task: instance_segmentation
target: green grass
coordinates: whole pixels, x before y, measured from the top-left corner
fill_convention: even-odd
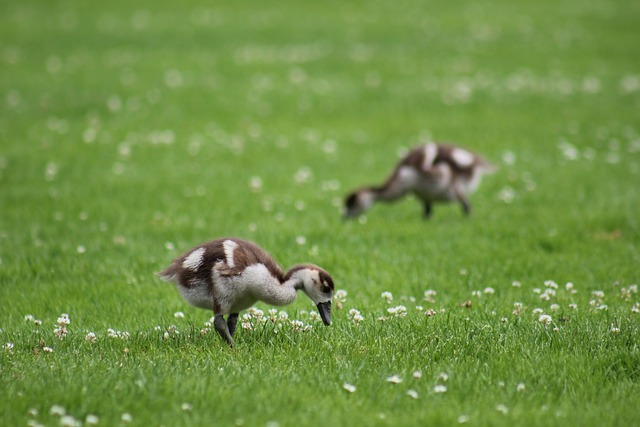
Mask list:
[[[63,421],[49,411],[56,404],[83,424],[90,413],[99,416],[99,425],[120,425],[125,412],[133,417],[129,425],[382,425],[545,425],[636,425],[640,400],[640,318],[637,292],[640,239],[638,183],[640,171],[640,4],[621,1],[456,2],[435,1],[293,3],[248,1],[226,5],[200,2],[4,1],[0,12],[0,425],[58,425]],[[341,310],[334,308],[334,324],[327,329],[309,317],[310,303],[304,296],[286,310],[290,319],[238,331],[232,352],[214,333],[200,333],[212,314],[188,306],[173,288],[153,276],[176,256],[197,244],[224,235],[256,240],[285,267],[304,261],[322,265],[348,294]],[[423,221],[415,199],[375,207],[363,222],[342,222],[340,201],[351,188],[383,181],[401,151],[428,138],[459,143],[483,154],[500,168],[472,195],[473,217],[465,219],[457,206],[436,205],[433,220]],[[60,341],[53,332],[60,314],[69,313],[68,335]],[[555,296],[545,302],[533,289],[544,291],[546,279],[560,284]],[[296,318],[313,326],[309,332],[295,332],[289,323]],[[405,305],[406,317],[390,317],[387,308]],[[353,307],[365,317],[359,325],[348,318]],[[549,326],[540,323],[536,307],[553,318]],[[128,339],[108,337],[108,328],[129,333]],[[427,289],[438,291],[433,303],[423,300]],[[258,192],[249,186],[257,176],[263,183]],[[386,290],[394,295],[390,304],[380,297]],[[84,339],[90,331],[98,336],[94,344]],[[524,304],[521,314],[513,314],[515,302]],[[40,326],[24,319],[27,314],[43,322]],[[386,380],[395,374],[403,380],[397,385]],[[604,291],[603,301],[596,301],[593,291]],[[435,385],[446,385],[446,393],[435,393]],[[578,293],[564,290],[571,281]]]

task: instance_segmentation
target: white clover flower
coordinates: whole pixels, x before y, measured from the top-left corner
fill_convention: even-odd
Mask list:
[[[406,394],[410,397],[414,399],[418,399],[419,396],[417,391],[413,389],[408,389],[410,390],[407,390]]]
[[[85,339],[88,342],[93,343],[95,342],[97,338],[96,339],[96,334],[92,332],[90,332],[86,334]]]
[[[405,306],[401,305],[400,306],[392,307],[387,309],[388,313],[397,317],[405,317],[407,313],[407,310]]]
[[[183,319],[185,316],[183,312],[179,311],[174,313],[174,317],[178,319]]]
[[[616,327],[612,325],[612,328],[611,326],[610,332],[614,334],[618,334],[620,332],[620,328],[618,327]]]
[[[37,328],[38,327],[42,325],[42,320],[37,319],[35,321],[34,319],[34,324]]]
[[[241,322],[241,326],[243,330],[252,330],[253,328],[252,324],[249,322]]]
[[[632,306],[631,311],[631,312],[636,314],[640,313],[640,303],[636,303]]]
[[[449,376],[448,375],[447,373],[443,372],[442,372],[438,375],[437,379],[445,382],[448,381]]]
[[[445,393],[447,392],[447,388],[445,385],[439,384],[435,386],[434,387],[433,392],[438,394]]]
[[[461,415],[457,418],[457,422],[460,424],[463,424],[468,422],[470,418],[466,415]]]
[[[595,290],[597,291],[592,291],[592,296],[593,296],[600,299],[604,298],[604,293],[603,291]]]
[[[349,317],[354,323],[358,324],[364,320],[364,318],[361,314],[357,309],[354,308],[349,311]]]
[[[436,315],[436,311],[432,309],[426,309],[424,313],[426,317],[431,317]]]
[[[387,291],[386,291],[382,293],[381,296],[385,301],[385,302],[390,303],[393,299],[392,293]]]
[[[507,415],[509,411],[508,407],[506,405],[502,404],[498,404],[497,406],[496,404],[496,410],[504,415]]]
[[[346,301],[347,297],[347,293],[345,290],[339,289],[334,293],[333,301],[336,307],[336,309],[342,309],[343,305]]]
[[[62,416],[66,415],[66,409],[63,407],[59,405],[54,405],[50,408],[49,413],[51,415],[58,416]]]
[[[250,189],[255,193],[259,192],[262,188],[263,184],[262,178],[258,176],[253,176],[250,178],[249,185]]]
[[[476,290],[472,291],[472,296],[479,297],[483,296],[482,295],[482,292],[479,290]]]
[[[186,403],[182,403],[181,408],[184,411],[191,411],[193,408],[191,404],[184,402]]]
[[[535,315],[542,314],[543,312],[544,311],[540,308],[536,308],[531,312]]]
[[[398,384],[402,382],[402,378],[397,375],[393,375],[388,377],[387,377],[386,381],[391,383],[394,384]]]
[[[557,304],[551,304],[549,308],[551,309],[549,310],[556,311],[560,309],[560,306]]]
[[[516,302],[512,305],[514,305],[514,311],[511,313],[514,315],[519,315],[521,311],[522,311],[524,307],[522,303],[520,302]]]
[[[487,287],[482,291],[486,294],[494,294],[495,292],[495,290],[491,287]]]
[[[313,311],[309,313],[309,317],[311,321],[321,321],[321,317],[319,313],[315,311]]]
[[[4,347],[6,351],[12,351],[14,347],[14,344],[11,342],[7,342]]]
[[[422,372],[419,370],[417,370],[412,373],[412,377],[415,379],[421,379],[422,377]]]
[[[291,326],[293,331],[295,332],[299,332],[303,330],[304,330],[304,326],[305,326],[303,322],[299,320],[293,320],[289,322]]]
[[[552,280],[546,280],[544,283],[545,286],[549,288],[557,289],[558,287],[557,283]]]
[[[539,322],[545,324],[545,325],[549,325],[552,321],[552,317],[550,315],[542,314],[538,319]]]
[[[203,328],[200,330],[200,334],[202,335],[206,335],[210,332],[210,328],[206,327],[208,328]]]
[[[38,414],[38,410],[35,408],[31,408],[28,410],[28,414],[31,416],[36,417]]]
[[[68,334],[68,330],[64,327],[56,327],[53,332],[57,338],[62,339]]]
[[[519,392],[523,392],[525,389],[525,384],[523,383],[518,383],[516,387],[516,391]]]
[[[278,310],[273,308],[268,310],[269,319],[273,322],[274,322],[277,320]]]
[[[312,173],[310,168],[305,166],[298,169],[298,170],[295,174],[294,179],[296,183],[301,184],[309,182],[312,176]]]
[[[287,320],[289,318],[288,313],[284,311],[280,311],[278,315],[279,319],[282,320]]]
[[[121,421],[125,423],[129,423],[133,421],[133,418],[131,414],[129,413],[123,413],[121,416]]]
[[[631,289],[628,289],[624,287],[622,288],[621,289],[621,298],[626,301],[628,301],[631,299],[631,295],[632,293]]]
[[[42,350],[46,353],[52,353],[53,351],[54,350],[50,347],[45,346]]]
[[[535,288],[531,291],[533,291],[533,293],[540,294],[542,292],[540,288]]]
[[[60,422],[60,426],[65,427],[72,427],[81,426],[81,422],[75,419],[73,416],[69,415],[65,415],[61,417]]]
[[[24,320],[27,322],[32,322],[34,320],[34,316],[30,314],[24,316]]]
[[[576,305],[578,304],[572,303],[568,305],[568,307],[574,310],[577,310],[578,306]]]
[[[342,387],[343,387],[343,389],[350,393],[354,393],[356,390],[356,386],[352,384],[348,383],[344,383]]]
[[[337,289],[334,295],[334,299],[341,300],[343,303],[346,299],[347,295],[347,291],[346,291],[342,289]]]
[[[437,294],[438,293],[434,290],[430,289],[424,292],[424,300],[431,303],[435,303],[435,297]]]
[[[91,425],[97,425],[99,421],[99,417],[93,414],[88,414],[86,417],[85,422],[86,424]]]
[[[597,306],[596,305],[596,310],[604,311],[608,310],[608,306],[605,304],[601,304]]]
[[[521,286],[521,282],[519,281],[512,281],[512,287],[520,288]]]
[[[506,187],[502,188],[498,195],[498,199],[505,203],[505,204],[509,204],[512,203],[516,195],[516,193],[514,189],[510,187]]]

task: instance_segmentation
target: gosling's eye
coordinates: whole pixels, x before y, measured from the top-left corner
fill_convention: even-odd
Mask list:
[[[325,293],[330,293],[330,289],[331,290],[329,286],[323,286],[322,288],[322,292]]]

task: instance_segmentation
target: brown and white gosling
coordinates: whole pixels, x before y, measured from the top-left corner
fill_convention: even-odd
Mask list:
[[[294,266],[285,273],[268,253],[253,242],[236,238],[226,238],[212,241],[195,247],[177,258],[159,275],[163,280],[175,283],[183,298],[191,305],[214,311],[214,328],[231,347],[234,343],[233,336],[236,328],[239,312],[250,307],[260,300],[277,307],[294,302],[297,290],[302,290],[315,304],[325,325],[331,325],[331,305],[334,289],[334,282],[329,273],[317,266],[310,264],[302,264]]]
[[[483,175],[494,171],[494,167],[478,155],[466,149],[452,145],[436,143],[429,143],[413,148],[396,166],[391,175],[383,185],[360,188],[347,196],[345,200],[345,217],[349,218],[359,216],[372,207],[376,201],[394,201],[401,198],[410,193],[414,193],[423,204],[423,213],[425,220],[432,215],[432,203],[455,201],[459,202],[465,215],[470,215],[471,207],[468,197],[478,186]]]

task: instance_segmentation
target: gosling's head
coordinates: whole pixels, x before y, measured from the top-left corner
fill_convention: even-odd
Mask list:
[[[297,288],[303,291],[313,302],[316,306],[325,325],[331,325],[331,303],[334,291],[334,283],[330,274],[320,267],[310,264],[300,265],[293,268],[288,272],[288,276],[296,280],[298,284]]]
[[[351,193],[345,198],[344,207],[344,218],[354,218],[359,216],[371,208],[375,200],[373,192],[368,189],[360,189]]]

